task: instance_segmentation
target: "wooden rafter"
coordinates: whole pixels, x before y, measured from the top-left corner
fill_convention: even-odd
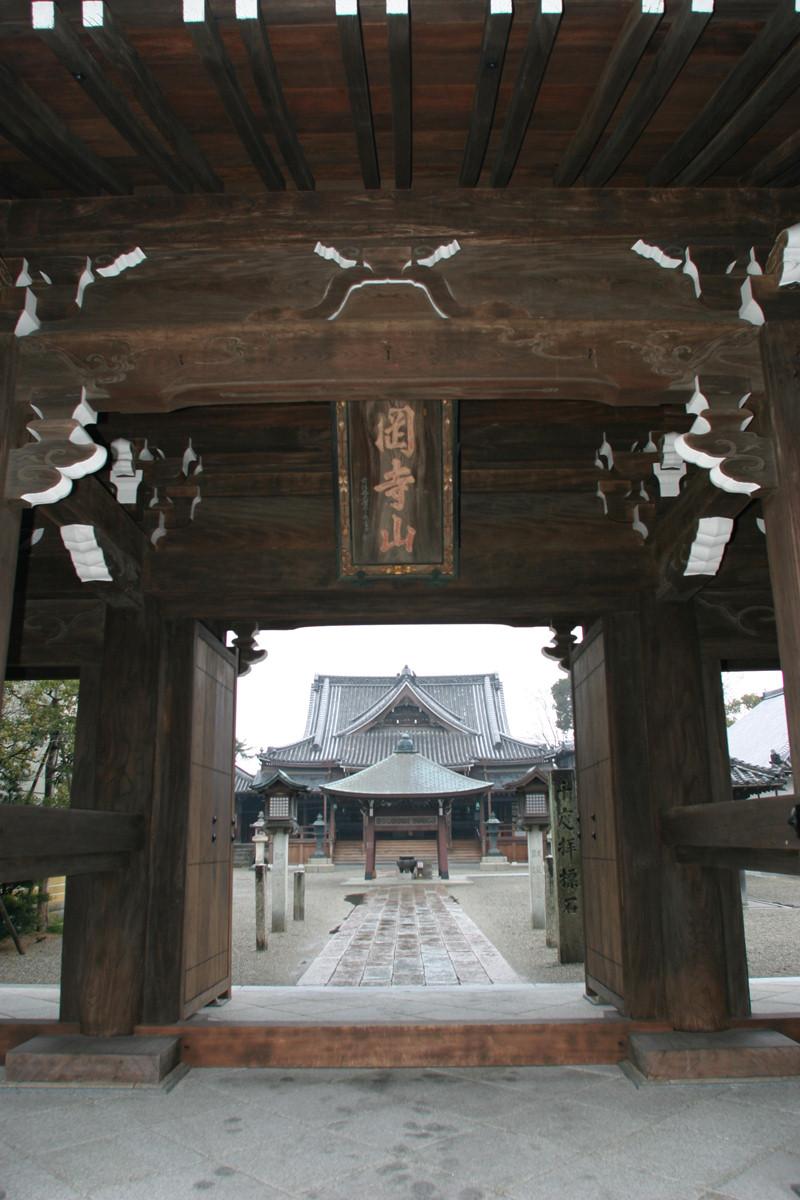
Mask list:
[[[0,63],[0,128],[6,137],[31,160],[80,194],[92,194],[96,189],[123,195],[131,190],[126,180],[71,133],[58,116],[4,63]]]
[[[787,138],[756,165],[743,182],[748,184],[764,186],[771,185],[787,186],[800,183],[800,130]]]
[[[775,68],[750,95],[738,111],[694,159],[679,173],[674,182],[680,186],[693,186],[708,178],[725,162],[796,93],[800,80],[800,43],[797,43],[779,62]]]
[[[595,90],[577,129],[554,175],[555,186],[570,186],[577,180],[585,166],[662,18],[660,13],[642,12],[639,4],[633,3],[630,8],[627,19],[609,56]]]
[[[395,187],[404,189],[411,186],[412,168],[411,39],[409,6],[406,0],[391,7],[387,3],[387,19],[390,67],[395,176]]]
[[[188,23],[188,28],[206,69],[213,81],[230,120],[259,175],[270,190],[284,190],[285,182],[271,150],[263,137],[257,121],[242,91],[234,69],[226,52],[214,17],[209,15],[204,20]]]
[[[259,5],[257,19],[241,19],[237,22],[241,36],[249,57],[252,74],[268,119],[288,169],[297,187],[302,190],[314,190],[315,181],[296,133],[294,123],[288,109],[273,55],[267,26],[261,5]]]
[[[459,187],[474,187],[478,182],[490,136],[513,15],[510,0],[487,0],[487,6],[471,117],[459,180]]]
[[[106,77],[97,61],[87,50],[65,16],[54,6],[54,21],[51,28],[37,28],[36,32],[42,41],[46,43],[64,67],[80,85],[103,114],[135,151],[147,158],[161,179],[179,193],[191,190],[191,181],[181,166],[167,153],[158,139],[136,117],[125,100]]]
[[[163,137],[171,146],[186,171],[202,189],[213,192],[222,190],[222,185],[189,133],[168,104],[160,87],[151,72],[129,40],[107,4],[103,4],[102,24],[87,26],[87,32],[105,57],[127,82],[141,105]]]
[[[654,185],[667,184],[696,157],[729,120],[734,119],[737,111],[749,98],[753,91],[800,32],[800,14],[788,0],[781,0],[773,15],[731,72],[683,134],[670,148],[650,174],[649,182]]]
[[[598,155],[593,159],[585,173],[586,183],[591,186],[601,186],[617,171],[657,110],[681,71],[712,15],[710,11],[694,9],[694,0],[684,0],[684,5],[672,23],[668,32],[636,94],[615,125],[608,140]]]
[[[506,186],[512,176],[536,102],[561,21],[561,12],[551,13],[539,11],[532,16],[527,44],[505,120],[501,142],[494,165],[491,178],[491,187]]]
[[[380,175],[374,131],[368,78],[360,18],[357,0],[336,0],[336,14],[340,37],[342,56],[346,77],[364,186],[369,189],[380,188]]]

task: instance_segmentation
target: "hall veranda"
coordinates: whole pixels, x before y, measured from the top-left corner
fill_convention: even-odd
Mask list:
[[[800,756],[800,296],[795,88],[800,17],[790,0],[641,3],[637,0],[493,3],[305,3],[172,5],[126,0],[91,5],[12,2],[0,13],[0,170],[2,453],[0,640],[10,676],[80,676],[80,705],[72,809],[0,809],[0,879],[68,875],[60,1020],[46,1029],[101,1037],[180,1029],[188,1061],[275,1061],[269,1026],[194,1040],[185,1019],[229,988],[232,785],[236,675],[254,658],[254,631],[310,624],[484,622],[553,626],[553,654],[572,670],[583,860],[587,983],[626,1017],[613,1036],[591,1019],[514,1034],[522,1061],[617,1061],[633,1027],[713,1032],[749,1022],[798,1035],[800,1014],[751,1018],[738,875],[741,867],[799,873],[799,824],[793,796],[732,801],[720,680],[721,667],[783,668],[793,762]],[[492,1049],[465,1032],[425,1044],[455,1065],[486,1060]],[[281,1061],[321,1064],[354,1049],[326,1038],[322,1049],[298,1038]],[[408,1051],[408,1031],[375,1044],[386,1066]],[[4,1048],[31,1037],[31,1023],[2,1023]]]

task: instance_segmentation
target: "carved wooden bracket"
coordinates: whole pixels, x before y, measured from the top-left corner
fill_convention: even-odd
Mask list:
[[[177,476],[164,479],[165,462],[161,462],[158,468],[158,483],[153,483],[153,492],[147,511],[151,528],[150,541],[155,546],[170,532],[188,527],[195,518],[198,507],[202,500],[200,478],[204,469],[202,459],[197,453],[190,438],[182,457],[180,470]],[[139,463],[155,463],[151,452],[143,451],[139,456]],[[156,469],[148,465],[144,468],[151,481]]]
[[[114,258],[99,258],[95,260],[85,256],[70,256],[58,259],[54,264],[31,263],[25,258],[15,261],[13,276],[10,264],[6,263],[0,278],[0,328],[5,324],[18,338],[30,336],[45,326],[73,319],[82,308],[87,287],[106,278],[114,278],[126,270],[137,266],[147,258],[141,248],[137,247]]]
[[[595,493],[603,506],[604,514],[616,523],[629,526],[644,539],[648,537],[654,515],[655,507],[645,482],[649,477],[658,459],[658,455],[652,432],[648,433],[643,449],[634,448],[629,451],[613,450],[604,433],[602,442],[595,455],[595,462],[599,475]]]
[[[748,429],[755,413],[746,406],[750,393],[739,398],[733,393],[715,395],[710,403],[700,388],[699,380],[696,380],[695,391],[685,409],[696,417],[691,430],[675,439],[675,448],[682,459],[707,470],[714,485],[722,491],[752,496],[757,493],[762,495],[777,486],[772,442]]]
[[[238,650],[238,675],[243,676],[249,673],[252,666],[265,660],[268,655],[268,651],[258,647],[255,640],[259,630],[259,625],[237,625],[233,626],[236,636],[232,643],[233,647]]]
[[[46,414],[33,406],[38,418],[26,426],[36,440],[10,452],[6,488],[6,499],[21,500],[32,506],[55,503],[69,494],[75,480],[98,471],[107,461],[107,451],[92,440],[85,427],[96,422],[97,415],[88,403],[85,388],[77,405],[74,400],[48,401]]]
[[[553,637],[553,644],[543,648],[542,654],[557,663],[562,671],[569,672],[571,668],[571,653],[577,640],[572,632],[575,624],[574,620],[570,618],[552,620],[550,627]]]
[[[404,253],[390,248],[382,253],[379,247],[370,248],[370,262],[361,252],[359,258],[344,257],[336,248],[317,243],[314,250],[320,257],[333,262],[340,268],[340,272],[332,277],[319,304],[297,315],[306,318],[335,320],[341,315],[354,292],[366,287],[385,285],[410,286],[422,291],[435,315],[443,319],[470,315],[471,310],[463,307],[456,302],[445,279],[434,270],[437,264],[450,258],[460,250],[460,244],[455,240],[436,248],[432,253],[417,257],[413,255],[400,265]]]

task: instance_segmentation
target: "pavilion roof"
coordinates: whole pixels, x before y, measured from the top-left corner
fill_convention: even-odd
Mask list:
[[[322,785],[322,790],[335,795],[346,795],[367,798],[409,798],[477,795],[492,788],[490,781],[469,779],[440,765],[414,749],[413,739],[405,733],[400,739],[395,752],[376,764],[336,782]]]

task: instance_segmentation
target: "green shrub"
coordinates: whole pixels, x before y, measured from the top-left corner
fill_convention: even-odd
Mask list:
[[[19,935],[36,932],[37,922],[37,910],[38,892],[35,884],[31,882],[12,883],[0,884],[0,892],[7,911]],[[0,921],[0,940],[10,936],[4,922]]]

